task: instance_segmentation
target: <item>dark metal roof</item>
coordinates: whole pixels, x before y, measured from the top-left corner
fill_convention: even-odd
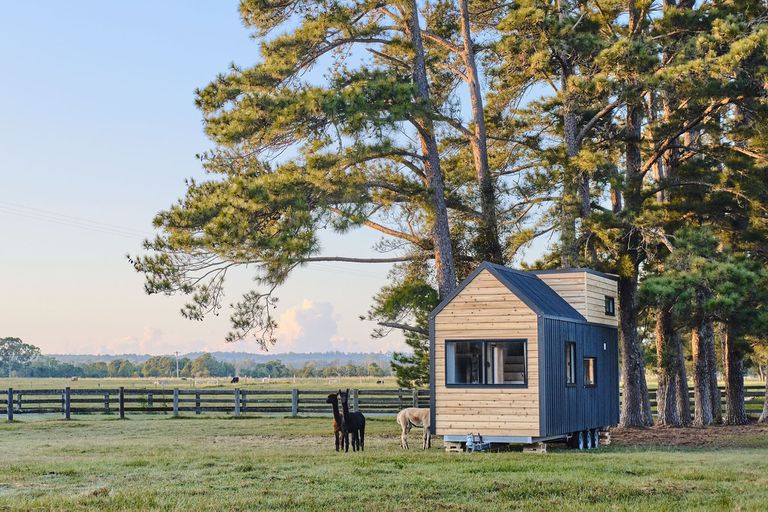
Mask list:
[[[586,322],[585,318],[542,280],[532,273],[520,271],[488,262],[484,262],[457,287],[454,292],[444,299],[432,313],[432,317],[436,315],[449,303],[483,270],[487,270],[538,315],[553,318],[570,320],[582,322]]]

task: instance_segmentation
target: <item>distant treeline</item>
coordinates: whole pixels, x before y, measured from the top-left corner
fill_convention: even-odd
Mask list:
[[[337,360],[326,364],[307,362],[299,369],[286,365],[279,359],[265,362],[241,361],[234,363],[219,360],[209,353],[204,353],[196,358],[182,357],[178,358],[178,373],[180,377],[228,377],[235,376],[261,378],[356,376],[382,376],[391,374],[389,368],[383,367],[376,362],[365,364],[343,363]],[[153,356],[143,362],[134,362],[127,359],[113,359],[109,361],[100,361],[76,363],[63,362],[54,357],[46,356],[39,356],[31,361],[14,366],[14,374],[18,377],[72,377],[95,378],[118,377],[176,377],[177,361],[174,356]]]

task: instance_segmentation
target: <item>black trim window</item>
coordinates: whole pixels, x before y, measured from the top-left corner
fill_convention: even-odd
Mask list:
[[[446,385],[472,385],[513,386],[527,385],[527,345],[525,340],[476,340],[471,341],[446,341]]]
[[[585,357],[583,360],[584,387],[596,387],[596,358],[592,357]]]
[[[615,316],[615,297],[605,295],[605,314],[611,316]]]
[[[576,346],[575,342],[565,342],[565,361],[566,383],[567,386],[572,386],[576,385]]]

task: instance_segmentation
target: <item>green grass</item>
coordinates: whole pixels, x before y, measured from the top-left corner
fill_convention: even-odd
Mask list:
[[[399,450],[399,429],[392,419],[369,419],[364,453],[337,454],[333,449],[329,418],[152,418],[139,416],[123,421],[107,418],[19,422],[0,425],[0,510],[218,510],[473,510],[484,511],[516,509],[545,510],[764,510],[768,499],[768,439],[733,439],[732,447],[715,451],[608,448],[587,452],[555,449],[544,455],[515,453],[469,454],[444,453],[438,440],[432,450]],[[418,444],[419,431],[412,431],[413,444]]]

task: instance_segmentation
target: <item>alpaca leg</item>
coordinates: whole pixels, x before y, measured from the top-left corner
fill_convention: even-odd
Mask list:
[[[364,435],[365,429],[364,425],[363,425],[360,430],[360,450],[363,451],[364,451]]]
[[[409,421],[407,420],[406,419],[406,423],[403,428],[402,441],[404,450],[405,449],[409,449],[408,440],[408,435],[411,429],[411,425]]]
[[[340,433],[337,429],[335,432],[334,430],[335,438],[335,448],[337,452],[339,451],[340,439]]]

